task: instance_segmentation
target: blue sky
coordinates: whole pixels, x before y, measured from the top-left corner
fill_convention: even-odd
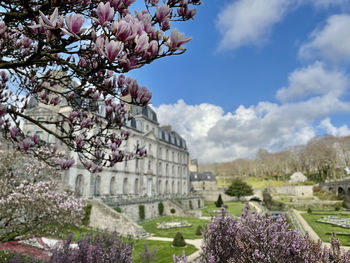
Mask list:
[[[204,0],[198,11],[194,21],[175,24],[179,31],[193,37],[192,41],[186,44],[187,52],[180,56],[165,58],[132,73],[138,80],[141,85],[146,85],[153,93],[152,103],[157,112],[161,124],[171,124],[175,130],[187,140],[191,156],[203,162],[218,162],[247,157],[253,158],[257,150],[263,148],[273,152],[279,151],[289,146],[303,144],[316,135],[331,134],[337,136],[350,135],[349,123],[350,101],[349,91],[350,81],[350,0]]]

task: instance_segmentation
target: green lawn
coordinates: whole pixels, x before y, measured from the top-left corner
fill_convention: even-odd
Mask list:
[[[193,245],[189,245],[185,248],[176,248],[172,247],[172,242],[157,241],[140,239],[141,240],[131,240],[134,243],[133,259],[135,263],[141,262],[140,259],[139,254],[144,251],[144,244],[147,243],[149,250],[156,249],[156,256],[157,260],[154,262],[161,263],[168,262],[172,262],[173,255],[182,255],[182,251],[185,251],[186,255],[189,255],[193,253],[197,250]],[[74,233],[73,240],[78,241],[80,234],[96,233],[98,232],[82,227],[79,228],[75,227],[68,227],[70,228],[60,229],[61,233],[59,235],[55,234],[50,231],[42,232],[43,236],[61,239],[65,239],[69,233]],[[4,251],[0,251],[0,262],[3,262],[10,257],[12,257],[16,254],[8,253]],[[27,260],[29,261],[24,261],[24,258],[22,257],[23,262],[31,262],[29,258]],[[131,241],[129,239],[125,238],[125,241]],[[200,235],[195,237],[200,238]]]
[[[167,217],[163,217],[144,222],[143,222],[139,224],[149,233],[153,234],[155,235],[153,236],[174,238],[177,232],[181,232],[184,238],[187,239],[198,239],[202,237],[195,234],[198,225],[202,225],[203,226],[209,222],[209,221],[196,218],[184,217],[177,217],[165,216]],[[158,222],[160,222],[183,221],[181,220],[185,220],[192,225],[191,227],[175,228],[165,230],[163,229],[157,229],[156,227]]]
[[[230,215],[237,216],[237,217],[241,216],[241,214],[245,204],[245,202],[236,202],[230,201],[232,202],[224,202],[226,206],[227,204],[228,206],[228,211]],[[205,207],[201,209],[202,211],[202,216],[210,216],[210,217],[214,216],[215,212],[215,211],[220,212],[220,208],[218,208],[215,206],[215,202],[211,202],[207,201],[205,203]]]
[[[325,242],[329,242],[331,235],[326,233],[338,232],[345,233],[349,233],[350,235],[350,229],[340,227],[329,224],[317,222],[317,220],[321,218],[329,215],[338,216],[342,218],[350,218],[350,214],[348,213],[336,212],[330,212],[326,211],[328,212],[314,212],[310,214],[306,213],[301,214],[303,217],[318,235],[321,239],[321,240]],[[349,246],[350,244],[349,240],[350,238],[349,236],[345,236],[339,235],[336,237],[340,240],[341,244],[345,246]]]
[[[143,250],[144,252],[144,244],[147,243],[150,250],[156,249],[156,259],[158,259],[154,262],[161,263],[173,262],[172,259],[174,254],[178,256],[182,255],[182,251],[185,251],[186,255],[189,255],[193,253],[197,250],[193,245],[189,245],[188,244],[186,248],[176,248],[172,247],[172,242],[155,241],[151,240],[139,240],[135,242],[135,249],[133,252],[133,257],[134,263],[138,263],[141,262],[140,259],[139,255]]]

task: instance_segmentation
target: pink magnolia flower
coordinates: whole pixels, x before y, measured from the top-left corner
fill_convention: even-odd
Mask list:
[[[106,24],[104,23],[113,19],[115,12],[113,7],[111,7],[109,2],[105,4],[104,4],[101,2],[98,6],[97,10],[98,18],[98,22],[102,25]]]
[[[70,159],[72,160],[66,160],[61,162],[61,169],[67,169],[71,167],[74,163],[75,162],[74,159]]]
[[[63,28],[62,31],[63,31],[67,34],[78,38],[78,34],[81,34],[84,30],[81,29],[82,26],[84,22],[84,18],[82,15],[78,14],[70,14],[70,15],[65,17],[65,20],[67,29]]]
[[[3,35],[6,31],[6,26],[5,22],[1,21],[0,22],[0,35]]]
[[[1,104],[0,105],[0,117],[4,116],[5,115],[7,111],[7,107],[5,105]]]
[[[136,54],[140,53],[148,49],[149,43],[149,36],[148,38],[147,34],[143,34],[140,36],[136,36],[135,40],[136,46],[134,50]]]
[[[143,105],[147,105],[150,100],[152,96],[152,93],[145,87],[141,87],[138,91],[138,102]]]
[[[115,30],[115,35],[119,41],[126,42],[136,36],[133,35],[133,31],[129,23],[123,20],[114,23],[112,29],[114,33]]]
[[[54,12],[52,14],[49,20],[40,10],[39,13],[40,14],[42,21],[42,25],[39,25],[39,27],[42,26],[46,27],[48,29],[54,29],[61,28],[63,25],[63,18],[58,16],[58,8],[55,8]],[[36,27],[38,27],[37,25]]]
[[[84,136],[82,135],[78,135],[76,138],[76,144],[78,148],[82,148],[84,144]]]
[[[124,45],[122,42],[118,41],[115,41],[113,40],[108,43],[108,41],[105,46],[106,56],[110,63],[114,62],[116,58],[122,51],[124,47]]]
[[[14,127],[10,129],[10,134],[13,139],[16,139],[17,134],[18,136],[19,129],[18,131],[17,127]]]
[[[184,48],[180,46],[190,41],[192,39],[191,37],[185,38],[183,33],[179,33],[177,29],[176,28],[172,31],[170,39],[164,44],[169,47],[170,50],[176,50],[180,49],[183,50]]]
[[[156,12],[156,16],[159,22],[161,23],[168,19],[171,14],[171,10],[172,11],[168,5],[163,5],[159,7],[158,6]]]
[[[27,151],[30,147],[32,145],[32,141],[29,139],[28,138],[24,139],[21,143],[21,148],[25,151]]]
[[[104,55],[104,51],[102,50],[104,50],[105,40],[103,37],[99,37],[99,39],[98,37],[95,43],[95,47],[98,54],[99,55],[101,56]]]
[[[40,136],[38,134],[34,134],[33,138],[32,139],[34,143],[34,144],[38,144],[38,143],[40,140]]]
[[[152,58],[158,55],[159,51],[159,49],[158,42],[154,40],[153,39],[150,43],[147,51],[149,52],[149,56]]]

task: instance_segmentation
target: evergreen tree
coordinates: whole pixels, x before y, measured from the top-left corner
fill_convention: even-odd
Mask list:
[[[240,199],[240,197],[245,196],[251,195],[253,194],[253,190],[252,187],[245,182],[238,178],[235,178],[232,182],[228,189],[227,189],[225,193],[230,196],[234,196]]]
[[[215,203],[216,207],[217,207],[221,208],[223,204],[223,202],[221,194],[219,194],[218,199]]]

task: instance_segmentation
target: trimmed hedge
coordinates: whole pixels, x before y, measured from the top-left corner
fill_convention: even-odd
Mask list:
[[[84,226],[88,226],[90,218],[92,206],[93,205],[89,204],[88,205],[84,207],[84,218],[82,219],[82,223]]]
[[[186,243],[184,239],[182,234],[179,232],[178,231],[175,237],[174,236],[173,245],[175,247],[185,247],[186,245]]]
[[[162,202],[158,203],[158,211],[160,216],[162,216],[164,212],[164,206]]]
[[[139,218],[142,220],[146,219],[145,218],[145,206],[143,205],[139,205]]]

